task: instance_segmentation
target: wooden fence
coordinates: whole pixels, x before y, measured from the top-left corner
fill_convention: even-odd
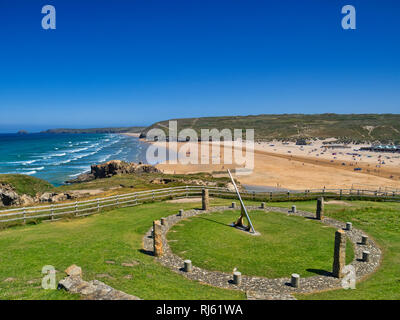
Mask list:
[[[12,208],[0,211],[0,224],[1,226],[45,220],[56,220],[62,217],[80,217],[89,215],[110,208],[118,208],[134,206],[147,202],[159,201],[171,199],[195,197],[201,196],[202,188],[208,188],[210,196],[222,198],[236,198],[235,191],[226,189],[227,188],[195,186],[179,186],[181,187],[166,188],[136,192],[88,200],[64,203],[34,206],[22,208]],[[251,192],[245,191],[241,192],[242,198],[246,200],[263,201],[267,202],[274,201],[292,201],[316,199],[321,196],[328,198],[343,199],[357,199],[387,201],[393,201],[400,202],[400,193],[375,190],[331,189],[318,189],[316,190],[310,190],[286,192],[279,191],[273,192]]]

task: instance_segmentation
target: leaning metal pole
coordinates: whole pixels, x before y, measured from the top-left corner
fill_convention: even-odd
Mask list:
[[[251,228],[251,232],[254,233],[256,232],[253,226],[249,216],[247,212],[247,210],[242,200],[241,196],[234,180],[229,169],[227,170],[228,172],[230,177],[237,194],[238,197],[244,212],[249,223]]]

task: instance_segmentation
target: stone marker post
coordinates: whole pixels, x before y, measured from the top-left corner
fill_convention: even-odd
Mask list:
[[[182,216],[184,211],[183,209],[180,209],[178,213],[178,216]]]
[[[261,204],[261,208],[264,209],[265,209],[266,205],[265,207],[265,202],[262,202]]]
[[[361,239],[361,244],[363,245],[367,245],[368,243],[368,236],[364,235],[363,235]]]
[[[352,229],[352,223],[351,222],[347,222],[346,225],[346,230],[351,231]]]
[[[323,220],[324,216],[324,199],[322,196],[320,199],[319,197],[317,201],[316,218],[318,220]]]
[[[209,190],[207,189],[202,189],[202,210],[208,210],[209,208]]]
[[[297,209],[296,205],[292,205],[292,211],[290,212],[294,213],[297,213]]]
[[[232,201],[231,208],[235,209],[236,208],[236,204],[237,203],[233,202]]]
[[[344,276],[343,271],[344,266],[345,268],[345,263],[346,241],[346,235],[344,231],[342,230],[337,230],[335,234],[334,258],[333,267],[333,276],[338,278],[342,278]]]
[[[362,254],[362,260],[365,262],[369,262],[370,258],[370,252],[368,251],[363,251]]]
[[[158,220],[157,220],[153,222],[153,242],[154,252],[154,256],[159,257],[161,257],[163,254],[162,232],[162,230],[161,222]]]
[[[166,218],[164,217],[162,218],[161,219],[161,225],[166,226],[167,224]]]
[[[295,288],[298,288],[300,284],[300,275],[298,274],[292,274],[291,277],[291,286]]]
[[[192,272],[192,264],[191,260],[185,260],[184,263],[184,271],[187,272]]]
[[[233,274],[233,283],[236,285],[240,285],[242,280],[242,277],[241,272],[237,271],[236,270]]]

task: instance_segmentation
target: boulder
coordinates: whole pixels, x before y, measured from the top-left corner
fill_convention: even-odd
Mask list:
[[[58,282],[58,289],[64,289],[72,293],[79,294],[85,299],[90,300],[141,300],[138,297],[130,295],[118,290],[116,290],[100,281],[96,280],[88,281],[90,282],[85,281],[81,278],[82,274],[82,271],[80,267],[75,265],[72,265],[65,270],[68,276]]]
[[[32,197],[28,195],[24,194],[21,196],[20,197],[20,202],[19,204],[23,206],[30,206],[34,204],[35,203],[35,199]]]
[[[52,203],[55,202],[59,202],[77,198],[77,197],[75,194],[71,193],[62,193],[45,192],[45,193],[36,195],[36,199],[37,201],[43,203],[48,202]]]
[[[65,273],[70,277],[74,277],[78,276],[81,277],[82,275],[82,271],[81,267],[78,266],[74,264],[70,266],[65,270]]]
[[[18,205],[20,202],[20,196],[16,193],[12,187],[6,184],[0,184],[0,204],[1,206],[5,206]]]

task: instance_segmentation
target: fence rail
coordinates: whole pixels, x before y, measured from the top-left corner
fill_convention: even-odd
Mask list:
[[[25,223],[29,221],[40,220],[55,220],[61,217],[77,217],[86,216],[108,208],[118,208],[135,206],[145,202],[159,201],[168,199],[179,198],[186,198],[200,196],[203,188],[209,189],[210,196],[224,198],[236,198],[235,190],[228,190],[228,188],[195,186],[180,186],[178,187],[166,188],[142,191],[105,197],[101,198],[64,203],[44,205],[20,208],[12,208],[0,211],[0,225],[9,223],[18,222]],[[385,201],[393,201],[400,202],[400,192],[392,191],[353,189],[309,189],[311,190],[285,192],[285,191],[266,192],[244,191],[240,193],[244,200],[271,201],[290,201],[312,199],[322,196],[329,198],[350,199],[348,198],[371,199],[377,199]]]

